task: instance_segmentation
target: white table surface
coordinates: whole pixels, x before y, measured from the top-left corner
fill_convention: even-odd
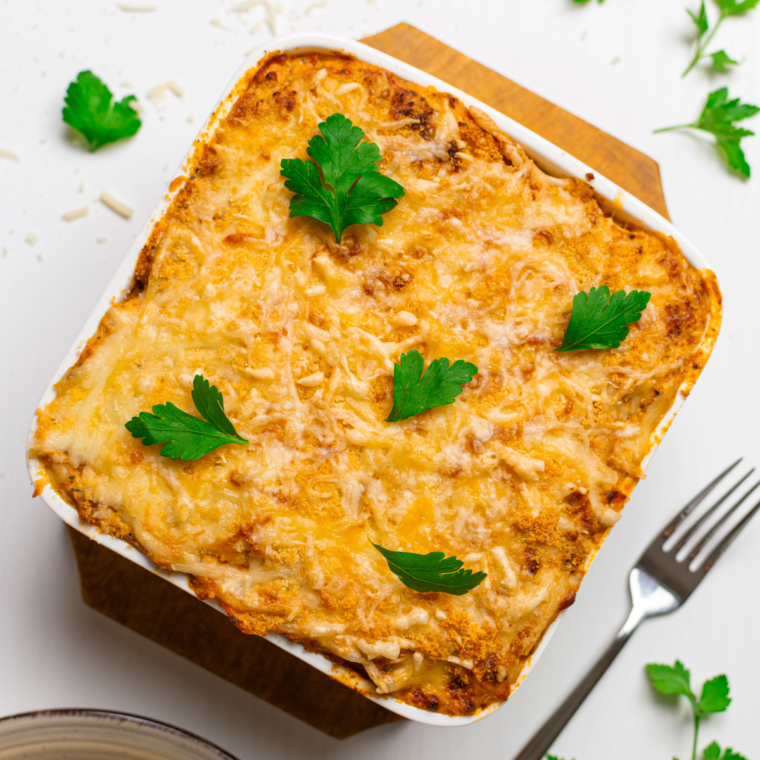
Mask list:
[[[136,712],[188,728],[218,743],[243,760],[293,758],[360,758],[367,760],[512,757],[604,647],[627,613],[626,573],[662,522],[721,466],[740,454],[760,464],[757,405],[747,402],[758,383],[760,248],[758,241],[760,183],[740,181],[725,172],[711,146],[686,135],[652,135],[653,128],[696,118],[707,92],[724,83],[749,102],[760,102],[760,12],[725,24],[716,43],[746,63],[726,77],[698,70],[681,81],[691,27],[680,0],[614,0],[577,7],[568,0],[331,0],[275,0],[238,14],[232,0],[153,0],[154,13],[126,13],[110,0],[0,0],[0,147],[18,152],[21,163],[0,159],[0,533],[3,549],[0,555],[0,716],[41,708],[84,706]],[[406,20],[654,157],[661,165],[671,216],[698,245],[719,274],[725,301],[724,327],[711,361],[599,557],[549,649],[527,682],[504,709],[472,727],[443,730],[410,723],[379,728],[345,741],[334,740],[87,608],[81,601],[74,559],[62,524],[31,492],[24,464],[24,436],[38,397],[130,244],[163,192],[199,125],[247,51],[271,37],[268,17],[278,33],[319,30],[359,38]],[[751,758],[760,756],[760,649],[759,645],[760,519],[756,520],[681,612],[644,624],[557,743],[554,751],[568,760],[687,757],[692,733],[686,709],[655,699],[642,672],[645,662],[684,659],[697,682],[725,671],[736,703],[704,726],[701,745],[718,738]],[[78,72],[91,67],[121,96],[133,92],[144,102],[144,125],[137,137],[91,155],[71,145],[59,115],[66,86]],[[137,209],[128,222],[95,200],[106,189]],[[170,93],[158,109],[146,96],[149,89],[171,79],[183,86],[182,98]],[[745,140],[749,160],[760,174],[760,139]],[[68,224],[61,214],[91,203],[90,216]],[[35,246],[24,241],[30,232],[40,236]]]

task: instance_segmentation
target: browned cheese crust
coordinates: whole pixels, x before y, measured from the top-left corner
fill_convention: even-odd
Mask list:
[[[238,628],[253,634],[282,633],[367,675],[372,691],[450,715],[467,715],[507,697],[548,626],[574,599],[583,576],[638,480],[655,431],[679,393],[687,393],[708,356],[720,324],[720,295],[712,274],[692,268],[671,239],[617,222],[602,212],[588,183],[546,175],[486,116],[449,95],[409,83],[375,66],[334,54],[274,55],[243,79],[212,136],[198,143],[187,176],[139,257],[132,292],[109,310],[79,360],[58,383],[56,399],[40,410],[35,447],[55,488],[87,522],[134,545],[162,566],[189,573],[198,596],[219,599]],[[311,218],[288,219],[289,193],[278,170],[282,158],[303,158],[320,121],[342,112],[382,149],[381,171],[396,179],[407,192],[381,226],[349,227],[340,246],[327,226]],[[170,461],[131,437],[123,426],[133,415],[169,401],[192,413],[191,382],[198,371],[221,389],[229,418],[250,446],[224,446],[195,462]],[[651,302],[620,349],[558,354],[575,293],[599,285],[652,292]],[[393,363],[414,347],[429,361],[442,356],[474,362],[480,370],[455,403],[397,423],[385,423],[393,402]],[[367,539],[393,550],[454,554],[488,579],[465,596],[417,593],[402,585]]]

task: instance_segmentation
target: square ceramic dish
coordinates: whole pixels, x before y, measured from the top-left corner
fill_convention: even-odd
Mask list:
[[[690,263],[698,269],[707,268],[707,263],[694,246],[667,220],[637,199],[578,160],[510,118],[426,73],[356,41],[320,34],[298,34],[274,40],[252,52],[230,82],[196,140],[206,140],[225,116],[234,102],[229,96],[239,79],[263,58],[274,51],[315,50],[339,51],[384,68],[406,80],[454,94],[468,107],[475,106],[488,114],[502,130],[512,137],[541,168],[552,175],[582,177],[592,172],[596,177],[591,183],[599,200],[615,210],[616,217],[673,237]],[[411,720],[436,726],[458,726],[470,724],[492,713],[504,703],[495,703],[473,716],[455,717],[428,712],[393,699],[368,696],[373,690],[371,682],[362,683],[355,672],[337,665],[321,655],[313,653],[277,634],[269,634],[269,641],[390,710]],[[113,299],[120,299],[130,288],[137,259],[155,224],[163,216],[175,193],[169,192],[159,204],[145,225],[40,399],[39,406],[46,404],[55,396],[54,385],[77,359],[86,341],[95,331]],[[182,590],[192,593],[185,573],[168,573],[158,568],[144,555],[124,542],[109,535],[98,532],[97,528],[82,521],[76,511],[47,484],[41,495],[44,502],[68,525],[133,562],[160,575]],[[646,466],[654,449],[685,399],[684,394],[678,392],[675,402],[653,435],[652,448],[642,464]],[[545,632],[538,648],[526,664],[515,686],[519,686],[541,655],[555,631],[561,614]],[[40,477],[42,467],[37,459],[29,458],[29,471],[33,481]],[[183,176],[193,153],[192,145],[176,175]],[[36,417],[29,432],[29,441],[33,436]],[[224,614],[218,602],[209,601],[215,606]]]

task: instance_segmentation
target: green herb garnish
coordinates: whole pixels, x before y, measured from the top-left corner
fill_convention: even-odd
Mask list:
[[[686,697],[691,705],[694,727],[691,760],[697,760],[700,723],[712,714],[725,711],[731,702],[728,680],[725,675],[720,675],[704,683],[699,698],[692,692],[690,684],[690,672],[677,660],[673,666],[657,664],[650,664],[645,667],[652,686],[661,693],[667,695],[681,695]],[[716,742],[712,743],[703,749],[702,756],[703,760],[746,760],[745,757],[729,748],[722,750]],[[547,755],[545,760],[561,760],[555,756]]]
[[[590,349],[617,348],[629,333],[629,325],[639,320],[642,312],[651,298],[651,293],[634,290],[627,294],[622,289],[611,296],[608,286],[602,286],[598,288],[591,288],[588,294],[582,291],[574,296],[571,317],[561,345],[556,351],[563,352]]]
[[[240,436],[225,413],[223,397],[219,390],[201,375],[196,375],[193,380],[192,399],[203,420],[183,411],[170,402],[152,406],[152,413],[142,412],[124,425],[134,438],[142,438],[143,445],[168,444],[161,449],[161,456],[188,461],[198,459],[222,445],[229,444],[248,445],[248,441]]]
[[[421,593],[435,592],[456,595],[464,595],[479,585],[487,577],[486,573],[463,569],[463,562],[452,556],[445,558],[444,552],[432,552],[424,555],[406,552],[389,550],[370,541],[375,548],[384,556],[390,569],[408,588]]]
[[[136,100],[135,95],[130,95],[115,103],[112,92],[99,78],[90,71],[82,71],[68,87],[62,114],[63,121],[79,132],[85,137],[90,151],[93,152],[105,145],[133,135],[138,131],[141,125],[141,120],[130,104]]]
[[[735,752],[730,748],[726,748],[721,755],[721,749],[717,742],[713,742],[703,750],[703,760],[747,760],[744,756]]]
[[[440,358],[431,362],[423,377],[424,359],[416,349],[401,355],[399,363],[394,365],[394,405],[386,422],[394,422],[409,418],[429,409],[450,404],[462,393],[462,386],[471,381],[479,369],[473,364],[458,359],[450,367],[448,358]]]
[[[674,130],[693,129],[704,131],[714,136],[716,146],[723,155],[728,166],[744,178],[750,178],[751,170],[739,143],[742,138],[754,135],[752,131],[734,126],[736,122],[752,117],[760,111],[760,107],[740,102],[739,98],[728,101],[728,89],[724,87],[710,93],[699,119],[695,123],[674,126],[655,130],[655,134]]]
[[[360,143],[365,133],[343,115],[336,112],[318,125],[322,136],[316,135],[310,140],[307,152],[314,162],[297,159],[284,159],[281,163],[281,174],[286,178],[285,187],[297,194],[290,200],[290,217],[306,216],[318,219],[331,227],[339,244],[345,227],[359,223],[372,223],[382,227],[383,221],[381,215],[397,207],[396,199],[405,195],[402,186],[379,172],[377,165],[382,159],[379,148],[375,143]]]
[[[712,66],[713,70],[719,73],[728,73],[729,69],[728,67],[739,65],[739,62],[729,57],[723,50],[720,50],[708,55],[712,60]]]
[[[720,675],[704,683],[699,699],[692,690],[690,684],[690,672],[677,660],[673,666],[657,664],[650,664],[645,667],[652,686],[659,692],[669,695],[682,695],[688,698],[692,711],[694,725],[694,735],[692,749],[692,760],[696,760],[700,723],[712,714],[725,711],[731,702],[728,680],[725,675]],[[721,757],[721,749],[714,741],[704,751],[704,760],[745,760],[728,748]]]
[[[695,13],[687,8],[687,12],[697,27],[697,36],[695,54],[682,76],[686,76],[701,59],[712,58],[712,66],[715,71],[722,73],[727,71],[726,65],[739,65],[732,59],[722,50],[715,53],[706,53],[706,49],[712,40],[719,27],[726,18],[743,14],[758,6],[760,0],[716,0],[719,8],[719,17],[711,31],[706,10],[705,0],[701,0],[699,11]]]

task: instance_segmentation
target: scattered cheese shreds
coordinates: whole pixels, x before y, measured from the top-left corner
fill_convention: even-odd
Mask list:
[[[86,216],[89,214],[90,208],[89,206],[84,206],[66,213],[61,216],[66,222],[71,222]]]
[[[3,158],[19,162],[21,161],[20,156],[15,152],[8,149],[0,148],[0,158]]]
[[[25,241],[30,245],[35,245],[39,240],[39,235],[34,232],[29,232],[26,236]]]
[[[265,7],[267,12],[266,22],[272,34],[276,36],[276,21],[278,16],[283,13],[283,6],[279,3],[275,3],[271,0],[246,0],[233,7],[233,11],[242,12],[248,11],[256,7],[261,6]],[[258,25],[251,30],[252,35],[259,29]]]
[[[325,7],[328,5],[327,0],[323,0],[320,2],[316,2],[311,4],[306,10],[306,15],[309,16],[314,11]]]
[[[134,212],[132,208],[106,191],[104,191],[100,197],[101,202],[115,212],[127,219],[131,218]]]
[[[142,13],[148,13],[157,11],[157,7],[154,5],[137,3],[119,2],[117,4],[117,8],[125,12]]]
[[[210,25],[226,31],[232,31],[226,26],[225,26],[221,20],[217,18],[215,18],[210,21]]]
[[[9,250],[8,246],[3,246],[3,257],[8,257],[10,253],[10,248]]]
[[[98,237],[96,242],[99,244],[105,244],[108,242],[108,238],[106,237]]]
[[[151,88],[148,92],[147,97],[155,104],[161,101],[166,96],[167,91],[171,91],[175,95],[181,98],[184,94],[184,88],[175,81],[168,81]]]

